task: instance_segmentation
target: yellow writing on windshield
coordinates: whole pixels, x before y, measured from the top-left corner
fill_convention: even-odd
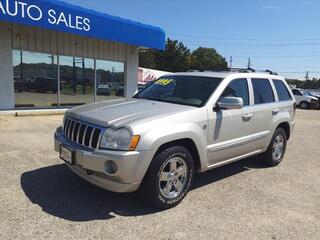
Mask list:
[[[174,80],[170,79],[160,79],[156,81],[155,84],[164,86],[169,84]]]

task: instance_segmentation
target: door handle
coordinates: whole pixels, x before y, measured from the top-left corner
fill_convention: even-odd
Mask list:
[[[272,109],[272,114],[275,115],[277,115],[279,113],[280,109],[274,109],[273,111]]]
[[[243,121],[247,121],[251,120],[251,118],[255,115],[253,113],[249,113],[249,114],[242,115],[242,117]]]

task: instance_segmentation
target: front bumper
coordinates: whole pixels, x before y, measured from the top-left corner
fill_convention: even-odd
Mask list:
[[[150,151],[113,151],[88,149],[73,142],[64,136],[61,127],[56,130],[54,145],[55,151],[60,152],[60,146],[63,145],[74,150],[74,165],[68,164],[68,167],[79,176],[89,182],[102,188],[115,192],[133,192],[137,190],[146,172],[152,158]],[[107,161],[112,161],[117,165],[117,169],[116,173],[112,174],[107,173],[105,165]]]
[[[318,109],[319,107],[319,101],[311,101],[310,105],[311,109]]]

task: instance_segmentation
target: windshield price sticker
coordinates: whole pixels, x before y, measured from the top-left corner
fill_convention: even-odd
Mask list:
[[[161,80],[157,80],[155,83],[155,84],[165,86],[169,84],[174,80],[171,79],[159,79]]]

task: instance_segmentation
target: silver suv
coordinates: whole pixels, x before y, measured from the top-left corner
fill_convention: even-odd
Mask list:
[[[191,188],[195,172],[203,172],[251,156],[259,154],[263,156],[262,160],[269,166],[276,166],[281,162],[285,154],[286,146],[294,127],[295,99],[284,78],[276,75],[261,73],[209,72],[190,72],[167,75],[154,82],[131,98],[98,103],[77,107],[67,111],[63,121],[63,126],[58,128],[55,134],[55,150],[60,153],[60,158],[65,161],[72,171],[89,182],[105,189],[116,192],[132,192],[139,189],[147,201],[159,208],[166,209],[179,204]]]

